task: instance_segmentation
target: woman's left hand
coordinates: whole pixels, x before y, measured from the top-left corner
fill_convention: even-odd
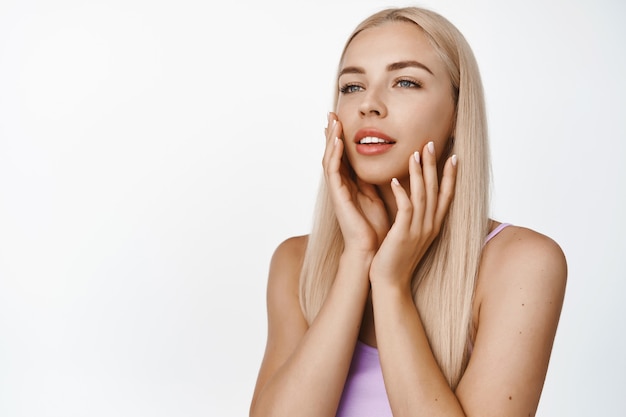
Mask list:
[[[413,271],[439,232],[454,195],[457,170],[456,155],[447,159],[443,171],[443,176],[440,185],[438,179],[436,155],[433,141],[424,146],[421,156],[417,152],[410,157],[409,166],[410,197],[399,182],[394,178],[391,185],[397,205],[397,213],[394,222],[373,259],[370,269],[370,279],[372,284],[382,282],[403,288],[410,288]]]

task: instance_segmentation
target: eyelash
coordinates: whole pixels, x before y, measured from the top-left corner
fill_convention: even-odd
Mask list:
[[[357,84],[349,83],[339,88],[339,92],[342,94],[350,94],[361,90],[363,87]],[[394,82],[394,86],[399,86],[400,83],[409,83],[410,85],[400,88],[420,88],[423,86],[420,82],[410,79],[400,79]]]
[[[357,88],[362,89],[362,87],[361,86],[357,84],[353,84],[349,83],[341,87],[340,88],[339,90],[341,94],[348,94],[356,92],[357,91],[352,91],[353,88]]]
[[[408,79],[402,78],[404,79],[400,79],[395,82],[394,85],[397,85],[401,83],[410,83],[411,85],[403,88],[420,88],[423,86],[422,85],[419,81],[411,80],[413,79]]]

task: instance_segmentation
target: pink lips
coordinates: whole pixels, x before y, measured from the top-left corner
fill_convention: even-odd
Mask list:
[[[370,156],[380,155],[391,149],[395,143],[395,141],[383,133],[375,129],[361,129],[356,133],[354,141],[356,144],[356,149],[359,154]],[[359,143],[363,140],[373,143]]]

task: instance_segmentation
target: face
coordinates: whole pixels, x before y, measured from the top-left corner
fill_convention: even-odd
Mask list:
[[[379,185],[388,184],[393,176],[401,180],[408,178],[408,163],[410,155],[417,150],[421,153],[426,143],[433,140],[438,158],[445,151],[448,139],[451,135],[455,109],[452,93],[451,82],[443,63],[420,28],[414,24],[406,22],[390,22],[360,32],[347,47],[341,64],[338,82],[340,91],[337,106],[337,115],[343,126],[346,154],[357,175],[366,182]]]

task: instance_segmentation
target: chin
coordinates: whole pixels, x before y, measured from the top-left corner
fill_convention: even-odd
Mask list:
[[[393,177],[399,178],[405,175],[395,175],[387,170],[383,172],[372,170],[355,170],[356,175],[364,182],[378,186],[385,186],[389,185]]]
[[[374,178],[363,177],[359,177],[360,179],[366,183],[374,185],[379,187],[383,186],[387,186],[391,183],[392,177],[382,179],[378,177]]]
[[[394,177],[400,180],[408,176],[408,164],[400,166],[395,160],[396,164],[372,164],[360,164],[358,163],[353,165],[353,169],[358,178],[367,183],[379,186],[388,186]]]
[[[409,155],[405,156],[397,152],[389,152],[383,155],[372,157],[355,154],[348,154],[348,160],[355,174],[363,181],[367,183],[379,186],[388,186],[393,178],[401,180],[409,175]]]

